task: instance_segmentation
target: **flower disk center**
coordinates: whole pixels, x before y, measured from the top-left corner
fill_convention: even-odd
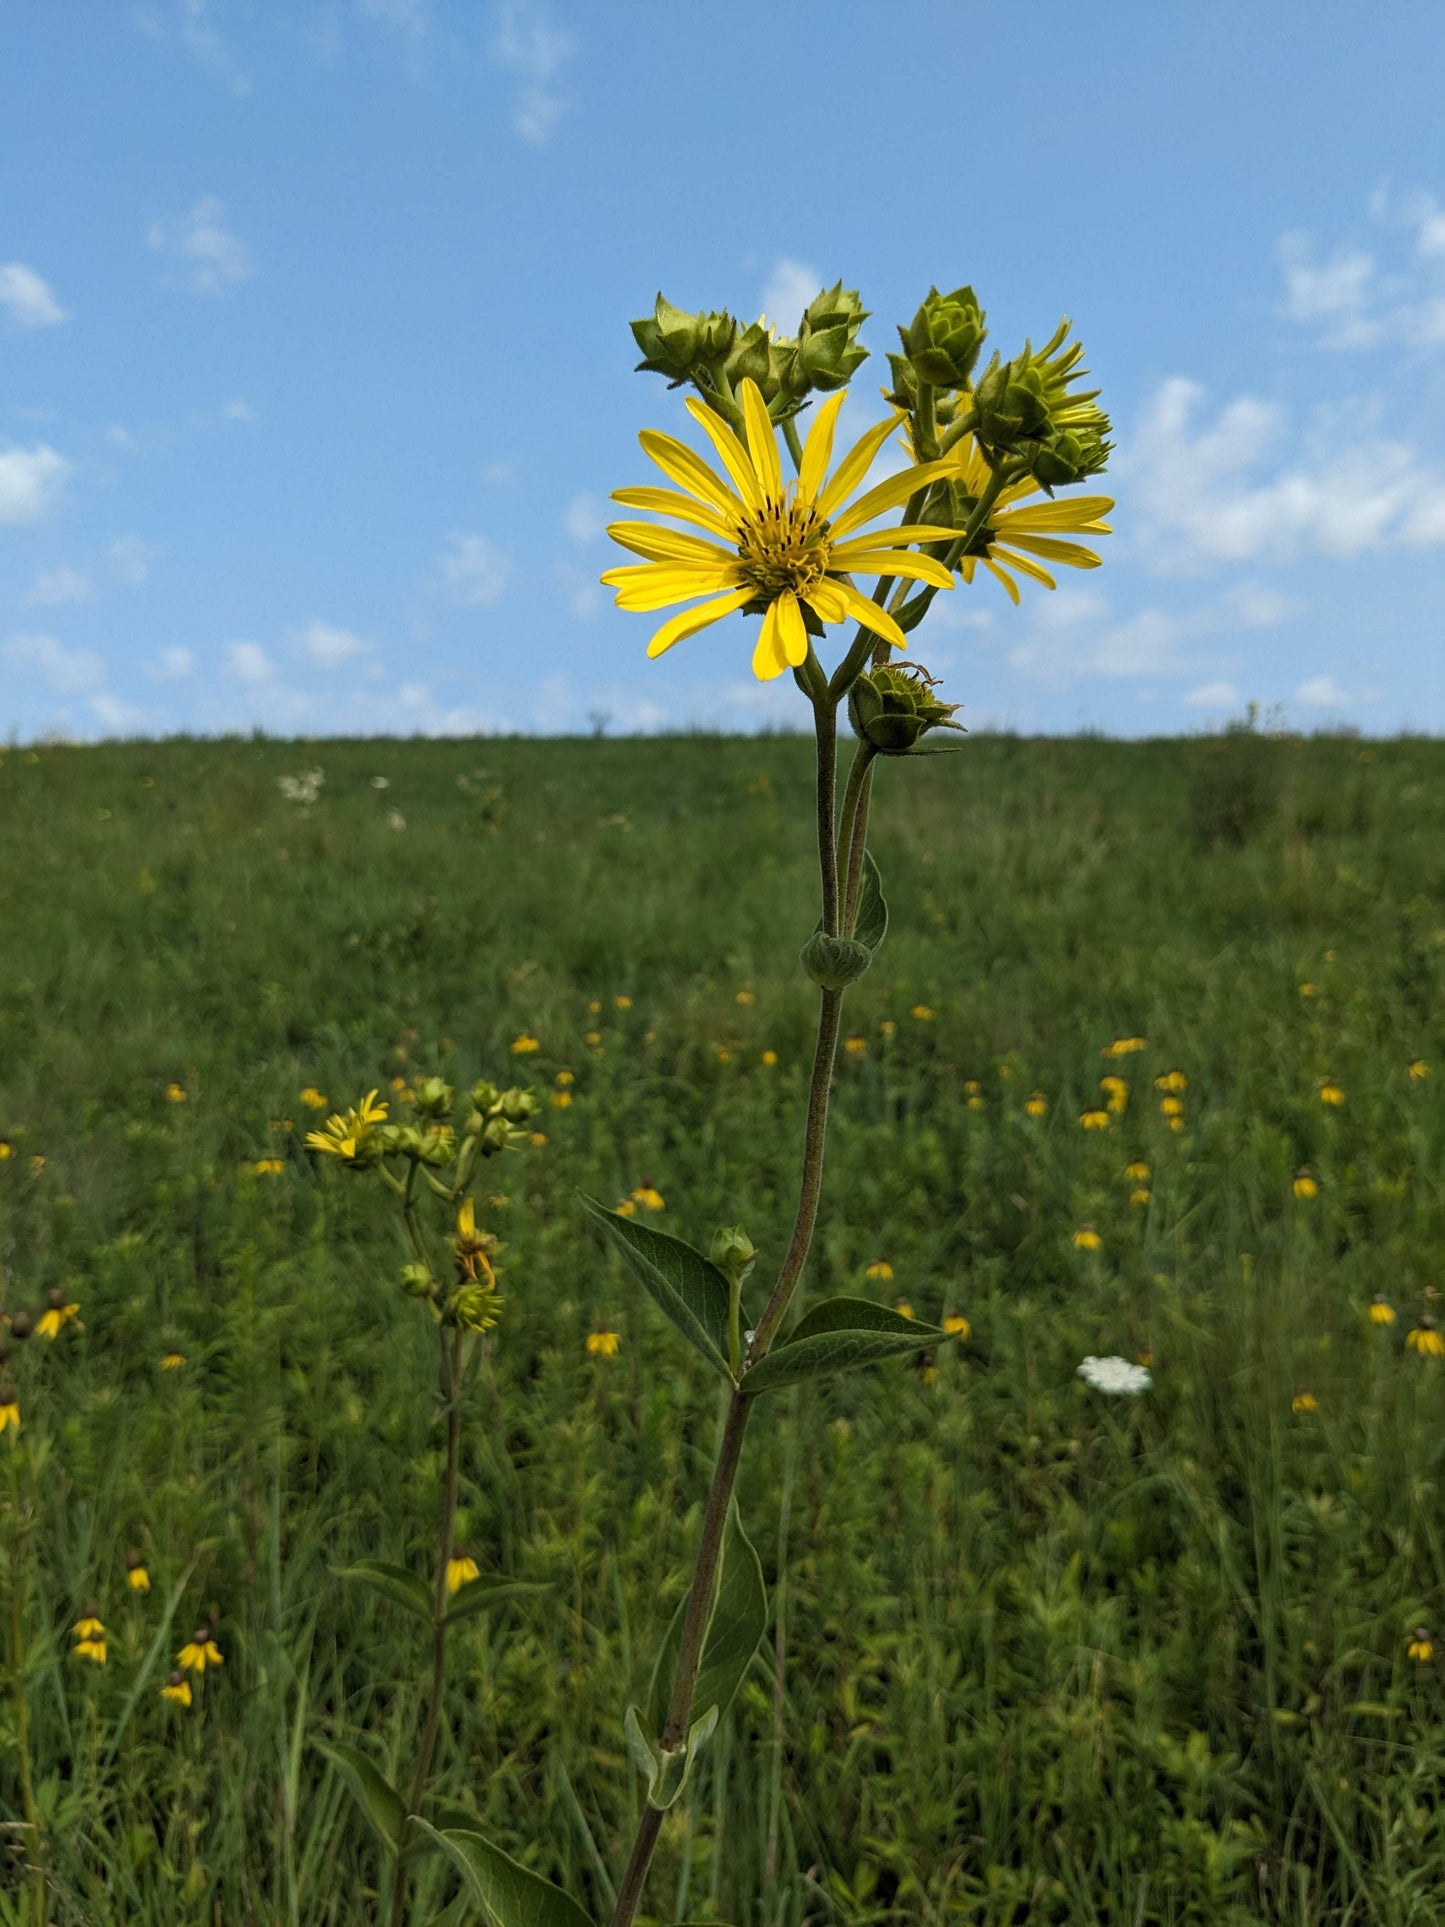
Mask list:
[[[801,505],[794,500],[769,498],[763,507],[750,513],[737,532],[743,577],[769,601],[788,591],[803,598],[827,571],[831,549],[826,532],[827,524],[819,518],[815,505]]]

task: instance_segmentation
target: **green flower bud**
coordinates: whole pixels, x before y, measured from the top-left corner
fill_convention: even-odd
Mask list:
[[[867,945],[855,939],[829,935],[817,930],[800,951],[800,961],[811,980],[821,988],[834,991],[842,990],[857,980],[868,969],[873,955]]]
[[[710,1259],[736,1283],[741,1283],[751,1271],[756,1261],[756,1249],[742,1226],[720,1227],[714,1231],[709,1248]]]
[[[499,1099],[500,1093],[496,1087],[486,1080],[480,1080],[474,1085],[469,1093],[469,1101],[476,1111],[484,1113],[489,1112],[491,1108]],[[474,1128],[469,1122],[468,1129]]]
[[[468,1282],[458,1286],[451,1294],[446,1307],[447,1322],[473,1332],[486,1332],[497,1323],[501,1300],[490,1284],[479,1282]]]
[[[765,401],[771,401],[778,390],[774,383],[771,350],[774,342],[767,329],[758,321],[749,325],[736,340],[725,364],[725,373],[735,391],[744,378],[753,380],[759,387]]]
[[[423,1137],[419,1128],[407,1125],[383,1125],[373,1133],[374,1147],[369,1139],[358,1142],[356,1158],[351,1162],[359,1161],[369,1149],[375,1148],[378,1154],[421,1157]]]
[[[892,378],[892,385],[885,398],[895,406],[911,410],[917,402],[917,379],[912,364],[906,355],[889,353],[887,357]]]
[[[856,734],[884,755],[906,754],[926,731],[941,727],[962,731],[951,719],[959,705],[940,702],[934,695],[925,673],[886,663],[859,675],[849,694],[849,716]]]
[[[821,291],[811,302],[800,320],[793,371],[793,389],[800,397],[811,389],[827,393],[847,385],[869,354],[867,350],[856,339],[862,322],[869,317],[856,290],[844,289],[840,280],[830,289]]]
[[[976,388],[974,399],[977,438],[982,446],[1000,455],[1016,452],[1022,442],[1036,442],[1050,431],[1050,417],[1043,376],[1024,357],[1001,363],[996,353]]]
[[[503,1116],[495,1116],[487,1121],[479,1136],[479,1148],[483,1156],[493,1155],[508,1149],[514,1137],[512,1128]]]
[[[511,1124],[521,1124],[536,1114],[540,1107],[539,1101],[530,1090],[513,1087],[504,1092],[499,1101],[500,1114]]]
[[[435,1118],[450,1112],[454,1095],[452,1087],[439,1077],[428,1077],[417,1087],[413,1100],[414,1109],[423,1117]]]
[[[450,1125],[432,1125],[422,1135],[419,1151],[421,1161],[431,1167],[439,1168],[450,1162],[456,1155],[457,1148],[455,1134]]]
[[[1003,364],[996,355],[979,383],[974,396],[977,440],[987,456],[995,462],[1010,455],[1022,461],[1045,489],[1083,479],[1104,469],[1110,451],[1108,417],[1095,405],[1098,390],[1078,392],[1069,385],[1087,372],[1079,366],[1083,353],[1082,343],[1067,341],[1070,323],[1065,318],[1042,349],[1036,351],[1026,342],[1023,354]]]
[[[725,311],[713,311],[699,317],[699,337],[697,358],[706,362],[722,362],[731,352],[737,336],[737,322]]]
[[[963,286],[944,296],[933,286],[908,327],[899,329],[903,348],[918,378],[938,387],[961,387],[968,384],[985,335],[984,314],[971,287]]]
[[[433,1298],[438,1287],[426,1263],[412,1262],[403,1267],[400,1276],[401,1289],[407,1296],[420,1299]]]
[[[644,357],[637,368],[661,373],[676,382],[688,379],[697,358],[702,334],[699,317],[673,307],[659,291],[656,299],[654,316],[630,323],[634,338]]]

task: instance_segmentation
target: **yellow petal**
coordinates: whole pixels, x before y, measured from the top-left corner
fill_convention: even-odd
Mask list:
[[[888,419],[866,432],[843,459],[817,503],[820,516],[827,517],[837,505],[846,499],[863,478],[883,444],[895,431],[902,416],[896,410]]]
[[[642,486],[612,491],[611,499],[625,507],[670,515],[675,519],[688,522],[728,541],[734,541],[735,527],[713,511],[703,507],[692,498],[679,492],[652,487]]]
[[[952,587],[952,573],[942,562],[928,556],[865,548],[847,544],[843,550],[833,550],[830,560],[830,568],[865,574],[888,575],[931,583],[945,590]]]
[[[699,596],[734,590],[737,585],[737,577],[719,572],[659,570],[654,576],[619,587],[615,599],[616,607],[631,612],[649,612],[674,603],[692,600]]]
[[[752,665],[756,678],[761,681],[773,680],[784,672],[789,665],[781,637],[777,602],[772,602],[765,613],[759,637],[753,654]]]
[[[807,593],[804,599],[823,623],[838,623],[843,621],[847,614],[847,604],[838,586],[830,583],[825,579],[820,579]]]
[[[867,629],[896,647],[907,650],[907,639],[891,615],[877,604],[865,597],[849,584],[835,580],[835,585],[844,601],[847,612]]]
[[[615,523],[607,526],[606,533],[610,539],[635,553],[654,559],[673,559],[700,560],[709,564],[736,561],[737,551],[706,542],[703,538],[648,523]]]
[[[755,510],[763,504],[763,491],[746,450],[726,422],[696,397],[688,397],[686,404],[688,410],[708,435],[744,503]]]
[[[1000,532],[1011,547],[1026,550],[1050,560],[1081,568],[1099,567],[1102,559],[1092,550],[1077,544],[1046,537],[1017,533],[1012,527]]]
[[[809,640],[796,595],[785,591],[774,603],[779,640],[789,667],[799,667],[807,660]]]
[[[1043,568],[1026,557],[995,544],[995,553],[1009,567],[1039,582],[1050,589],[1056,588],[1056,581]]]
[[[720,476],[691,449],[674,438],[658,431],[642,430],[639,436],[640,445],[660,469],[681,487],[725,514],[741,518],[744,512],[743,504]]]
[[[999,581],[1015,606],[1019,606],[1020,598],[1018,587],[1011,577],[990,558],[984,557],[984,565]]]
[[[1100,496],[1081,496],[1031,504],[1010,514],[1007,521],[1032,530],[1081,530],[1112,510],[1115,505],[1113,499]]]
[[[752,467],[768,495],[780,501],[783,493],[783,481],[774,431],[765,402],[755,382],[750,378],[745,378],[741,385],[741,396]]]
[[[870,530],[861,535],[852,537],[852,541],[872,548],[906,546],[912,543],[932,543],[960,539],[965,534],[964,530],[925,524],[904,524],[881,530]]]
[[[657,630],[648,644],[647,655],[654,659],[678,641],[721,619],[742,607],[755,593],[750,587],[720,597],[679,613]]]
[[[836,518],[829,533],[837,539],[876,516],[904,503],[918,490],[938,479],[957,476],[957,463],[951,458],[944,460],[916,465],[878,484]]]
[[[847,389],[840,389],[819,407],[805,442],[798,480],[798,499],[803,505],[813,501],[823,480],[831,454],[837,417],[847,393]]]

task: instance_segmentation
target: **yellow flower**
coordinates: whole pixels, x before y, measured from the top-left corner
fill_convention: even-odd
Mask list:
[[[1141,1051],[1147,1048],[1147,1040],[1138,1036],[1115,1038],[1109,1046],[1105,1047],[1101,1054],[1115,1058]]]
[[[962,1338],[966,1338],[970,1335],[971,1327],[968,1320],[960,1314],[947,1314],[942,1321],[942,1328],[945,1333]]]
[[[1414,1059],[1407,1066],[1408,1077],[1413,1081],[1424,1080],[1429,1074],[1429,1067],[1425,1059]]]
[[[38,1336],[53,1340],[67,1323],[76,1318],[79,1310],[78,1303],[66,1302],[63,1293],[53,1289],[48,1295],[47,1307],[38,1319],[35,1329]]]
[[[1090,1251],[1102,1250],[1102,1238],[1091,1225],[1085,1225],[1074,1232],[1072,1241],[1075,1248]]]
[[[1110,1127],[1110,1116],[1107,1110],[1091,1109],[1081,1114],[1079,1122],[1085,1130],[1103,1130]]]
[[[29,1160],[29,1167],[32,1175],[38,1175],[45,1165],[46,1160],[44,1154],[33,1154]]]
[[[659,1212],[665,1209],[665,1201],[649,1180],[645,1182],[631,1193],[632,1200],[655,1212]]]
[[[620,995],[614,998],[614,1006],[618,1011],[625,1012],[630,1011],[633,1006],[633,1001],[630,996]]]
[[[317,1111],[321,1111],[327,1109],[329,1099],[315,1086],[307,1086],[300,1093],[300,1100],[307,1108]]]
[[[1063,500],[1027,501],[1041,492],[1039,483],[1027,475],[1001,492],[971,553],[963,557],[958,565],[965,582],[972,583],[977,560],[997,579],[1016,607],[1021,599],[1013,573],[1026,576],[1053,590],[1056,581],[1034,558],[1083,569],[1099,567],[1100,557],[1089,547],[1059,538],[1066,535],[1103,535],[1111,531],[1101,518],[1115,506],[1111,497],[1085,495]],[[957,453],[962,472],[958,483],[969,496],[980,498],[992,474],[971,433],[961,439]]]
[[[912,1007],[909,1014],[914,1019],[921,1022],[931,1021],[934,1015],[933,1009],[925,1004],[920,1003]]]
[[[132,1552],[127,1557],[127,1569],[126,1582],[129,1589],[135,1592],[148,1592],[150,1588],[150,1580],[148,1571],[139,1554]]]
[[[602,1008],[602,1004],[600,1000],[589,1000],[588,1007],[589,1013],[594,1015],[599,1014]]]
[[[458,1266],[465,1276],[494,1287],[496,1280],[490,1258],[500,1247],[495,1236],[476,1227],[474,1200],[467,1196],[458,1207],[456,1235],[451,1241]]]
[[[1189,1079],[1183,1071],[1176,1068],[1163,1073],[1155,1079],[1156,1088],[1171,1093],[1183,1093],[1189,1089]]]
[[[1099,1088],[1109,1096],[1114,1096],[1122,1093],[1127,1095],[1129,1087],[1127,1081],[1116,1074],[1106,1074],[1099,1082]]]
[[[894,1274],[892,1266],[886,1259],[876,1258],[866,1267],[865,1276],[871,1280],[886,1282],[892,1281]]]
[[[895,1310],[899,1316],[911,1320],[915,1318],[915,1313],[911,1303],[904,1299],[898,1299],[895,1304]]]
[[[206,1628],[199,1628],[194,1632],[190,1641],[186,1643],[177,1655],[178,1666],[183,1670],[203,1673],[207,1666],[218,1666],[223,1664],[223,1657],[218,1646]]]
[[[594,1031],[590,1031],[584,1034],[584,1043],[593,1048],[601,1043],[601,1033]]]
[[[529,1142],[534,1146],[538,1147],[545,1146],[548,1141],[547,1133],[534,1129],[529,1135]]]
[[[192,1705],[193,1698],[191,1686],[181,1671],[177,1670],[172,1672],[167,1683],[160,1690],[161,1698],[188,1708]]]
[[[73,1656],[86,1658],[97,1664],[106,1664],[108,1647],[105,1638],[87,1638],[78,1639],[72,1650]]]
[[[9,1159],[13,1156],[13,1146],[7,1139],[0,1139],[0,1161],[5,1161]]]
[[[1146,1187],[1138,1187],[1131,1191],[1129,1202],[1135,1206],[1147,1206],[1151,1200],[1151,1191]]]
[[[550,1102],[553,1107],[563,1109],[570,1107],[573,1101],[572,1093],[566,1089],[555,1091],[551,1094]]]
[[[10,1427],[17,1433],[21,1428],[20,1408],[12,1390],[8,1394],[0,1393],[0,1434]]]
[[[540,1048],[539,1040],[529,1033],[523,1032],[514,1039],[510,1046],[511,1054],[522,1055],[536,1053]]]
[[[959,470],[958,458],[910,466],[843,508],[902,419],[899,410],[864,435],[824,483],[844,389],[818,407],[796,479],[785,481],[773,424],[757,384],[746,377],[739,386],[745,441],[718,413],[694,397],[685,405],[713,444],[728,480],[675,438],[647,430],[639,437],[644,451],[685,494],[653,487],[618,489],[612,498],[627,507],[670,516],[704,532],[696,535],[645,522],[613,523],[608,536],[645,561],[603,573],[603,583],[616,589],[619,608],[643,611],[705,596],[710,599],[673,616],[652,636],[647,653],[656,658],[674,643],[741,609],[764,615],[752,665],[758,680],[769,680],[805,663],[811,646],[806,621],[832,625],[853,618],[882,639],[906,649],[906,637],[892,617],[853,586],[853,575],[910,579],[951,589],[954,578],[941,561],[905,552],[909,544],[952,539],[959,531],[924,524],[863,532],[863,525],[903,505],[916,490]]]
[[[177,1104],[187,1101],[188,1094],[178,1082],[171,1082],[166,1086],[165,1095],[168,1102]]]
[[[1137,1159],[1130,1162],[1125,1168],[1123,1174],[1126,1180],[1135,1183],[1147,1182],[1151,1176],[1150,1168],[1146,1162]]]
[[[187,1363],[185,1356],[173,1348],[164,1353],[159,1363],[159,1368],[167,1371],[179,1369]]]
[[[964,1083],[964,1090],[967,1094],[972,1095],[978,1094],[981,1090],[981,1085],[978,1079],[967,1079]]]
[[[619,1335],[613,1331],[599,1328],[588,1334],[585,1343],[585,1349],[591,1355],[611,1357],[618,1353],[620,1342]]]
[[[1320,1079],[1319,1092],[1320,1101],[1327,1106],[1340,1107],[1345,1104],[1345,1096],[1342,1088],[1331,1076]]]
[[[972,1111],[983,1111],[986,1107],[986,1103],[982,1095],[974,1095],[967,1098],[967,1107]]]
[[[1372,1299],[1368,1314],[1371,1322],[1386,1326],[1395,1323],[1396,1313],[1383,1294],[1375,1294]]]
[[[449,1594],[455,1594],[462,1586],[478,1579],[480,1575],[477,1563],[471,1556],[459,1554],[454,1550],[447,1563],[445,1579],[446,1588]]]
[[[897,1026],[895,1020],[885,1019],[879,1025],[880,1034],[886,1037],[892,1037],[896,1032]]]
[[[1161,1114],[1167,1118],[1174,1119],[1182,1117],[1184,1108],[1182,1101],[1177,1097],[1171,1095],[1163,1098],[1160,1103]]]
[[[1027,1115],[1033,1118],[1041,1118],[1047,1114],[1048,1102],[1043,1093],[1035,1091],[1026,1099],[1024,1107]]]
[[[1427,1315],[1422,1315],[1418,1326],[1407,1334],[1406,1342],[1407,1348],[1413,1349],[1423,1356],[1445,1356],[1445,1339],[1437,1328],[1433,1319]]]
[[[732,1053],[728,1047],[724,1046],[718,1046],[716,1052],[716,1058],[719,1063],[725,1064],[730,1062]]]
[[[1180,1113],[1169,1117],[1169,1126],[1172,1131],[1181,1132],[1185,1127],[1185,1121],[1184,1116]]]
[[[575,1074],[566,1068],[555,1073],[554,1082],[559,1089],[568,1089],[575,1083]]]
[[[631,1199],[621,1199],[614,1208],[616,1215],[628,1218],[635,1217],[636,1205]]]
[[[761,1054],[761,1061],[763,1065],[770,1068],[776,1066],[779,1060],[777,1051],[770,1049],[765,1049]]]
[[[756,1000],[755,995],[752,991],[744,989],[738,991],[735,995],[735,1003],[742,1006],[746,1006],[754,1004]]]
[[[1318,1410],[1318,1401],[1310,1391],[1302,1391],[1293,1396],[1291,1409],[1295,1413],[1313,1412]]]
[[[284,1169],[283,1159],[271,1157],[258,1160],[253,1165],[254,1174],[258,1176],[281,1174]]]
[[[1433,1655],[1433,1643],[1428,1629],[1422,1626],[1416,1628],[1407,1640],[1407,1656],[1412,1660],[1419,1663],[1428,1662]]]
[[[103,1639],[106,1630],[101,1620],[93,1611],[89,1611],[74,1624],[73,1635],[80,1640],[88,1640]]]
[[[854,1033],[847,1036],[844,1041],[844,1048],[847,1055],[857,1058],[861,1058],[867,1055],[867,1041],[862,1035]]]
[[[1298,993],[1302,999],[1311,999],[1318,994],[1316,985],[1309,982],[1301,982],[1298,987]]]
[[[1294,1176],[1292,1187],[1295,1198],[1305,1200],[1317,1198],[1319,1188],[1316,1180],[1306,1169],[1300,1169]]]
[[[335,1113],[328,1120],[324,1130],[307,1133],[306,1146],[354,1164],[365,1155],[375,1127],[387,1118],[388,1105],[376,1102],[379,1092],[374,1088],[363,1099],[359,1106],[350,1107],[345,1114]]]

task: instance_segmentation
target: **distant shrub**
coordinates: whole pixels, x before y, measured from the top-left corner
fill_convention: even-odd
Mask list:
[[[1279,807],[1280,780],[1278,752],[1258,728],[1258,708],[1251,703],[1245,719],[1229,724],[1222,734],[1202,742],[1189,793],[1189,819],[1193,839],[1200,848],[1241,848],[1275,817]]]

